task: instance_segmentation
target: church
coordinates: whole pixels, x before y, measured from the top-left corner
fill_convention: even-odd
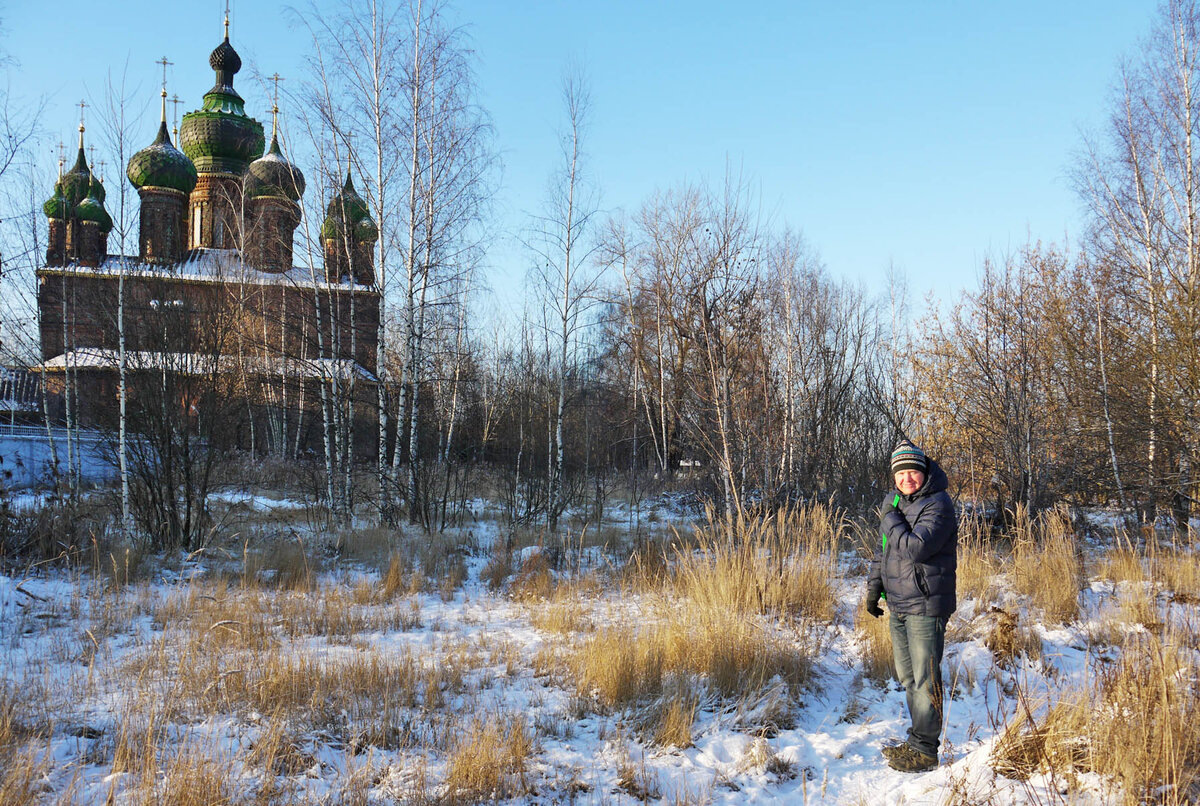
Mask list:
[[[140,198],[136,256],[109,254],[108,242],[115,223],[105,206],[106,190],[87,162],[81,120],[77,161],[65,174],[61,162],[52,197],[43,205],[49,232],[45,265],[37,270],[43,377],[53,400],[52,417],[87,426],[112,427],[119,407],[120,340],[132,395],[160,394],[168,377],[192,379],[157,403],[196,416],[200,395],[218,393],[221,416],[234,423],[236,445],[255,453],[315,450],[329,417],[330,395],[343,395],[355,426],[355,443],[369,450],[373,428],[380,299],[372,262],[379,231],[348,170],[343,187],[332,195],[322,224],[305,243],[319,241],[321,247],[301,250],[304,265],[296,265],[294,244],[306,188],[303,172],[286,158],[277,130],[275,105],[270,143],[266,145],[263,124],[248,115],[233,82],[242,61],[230,42],[227,17],[224,39],[209,56],[216,80],[199,109],[185,114],[174,145],[167,126],[165,85],[158,135],[127,162],[126,175]]]

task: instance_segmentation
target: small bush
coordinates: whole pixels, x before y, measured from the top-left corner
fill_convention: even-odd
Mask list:
[[[985,640],[985,644],[995,658],[997,665],[1004,667],[1011,667],[1017,659],[1023,657],[1034,662],[1042,657],[1042,644],[1040,638],[1026,625],[1021,623],[1019,615],[994,606],[990,612],[992,626]]]

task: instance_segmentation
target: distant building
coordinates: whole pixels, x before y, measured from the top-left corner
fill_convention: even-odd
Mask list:
[[[22,424],[36,419],[40,408],[40,379],[38,375],[22,369],[0,367],[0,426]]]
[[[356,379],[364,433],[374,428],[369,400],[374,398],[379,301],[372,256],[379,230],[348,174],[343,187],[333,198],[321,227],[323,264],[318,271],[293,265],[293,243],[306,184],[302,172],[285,158],[275,126],[265,154],[263,125],[248,115],[233,83],[242,62],[229,40],[227,20],[225,38],[209,56],[216,78],[200,109],[184,115],[176,149],[167,127],[165,87],[160,126],[153,142],[130,158],[126,174],[140,196],[137,257],[108,254],[108,240],[114,222],[105,207],[105,188],[86,161],[82,121],[76,162],[57,182],[44,208],[50,227],[45,266],[38,270],[43,372],[52,401],[51,417],[63,417],[72,405],[81,424],[111,424],[117,404],[119,280],[124,279],[124,322],[127,368],[130,373],[190,372],[215,356],[223,377],[236,378],[227,392],[244,402],[243,446],[269,450],[288,445],[312,446],[319,440],[321,383],[331,378]],[[366,437],[355,440],[367,448],[375,443]]]

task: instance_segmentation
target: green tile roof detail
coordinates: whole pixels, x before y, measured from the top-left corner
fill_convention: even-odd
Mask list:
[[[200,173],[219,172],[242,174],[251,162],[262,155],[265,142],[263,125],[246,114],[243,100],[233,87],[233,76],[241,68],[241,59],[226,38],[210,55],[210,64],[216,73],[216,84],[205,96],[202,108],[184,115],[179,135],[180,147]]]
[[[133,186],[140,189],[144,187],[157,187],[173,189],[188,194],[194,189],[197,182],[197,173],[195,165],[187,156],[172,145],[165,121],[162,121],[155,141],[149,146],[137,152],[130,160],[127,167],[127,177]]]

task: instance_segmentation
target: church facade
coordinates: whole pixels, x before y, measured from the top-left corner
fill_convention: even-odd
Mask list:
[[[42,371],[55,405],[53,415],[86,425],[111,426],[118,410],[118,372],[123,334],[126,378],[142,379],[133,388],[151,388],[154,377],[187,376],[194,380],[163,405],[195,410],[197,381],[221,386],[222,416],[236,418],[237,443],[256,452],[314,449],[329,418],[330,394],[346,394],[364,449],[374,444],[365,434],[373,428],[380,299],[371,256],[380,231],[349,175],[328,206],[307,266],[295,266],[295,233],[302,221],[303,173],[285,157],[274,123],[269,146],[261,123],[249,116],[233,82],[242,62],[229,41],[227,22],[225,38],[209,56],[216,80],[199,109],[184,115],[175,147],[166,124],[166,90],[156,139],[129,159],[126,175],[140,197],[137,256],[108,253],[113,221],[105,206],[105,188],[86,161],[82,122],[76,163],[60,177],[44,207],[49,234],[45,265],[38,270]]]

